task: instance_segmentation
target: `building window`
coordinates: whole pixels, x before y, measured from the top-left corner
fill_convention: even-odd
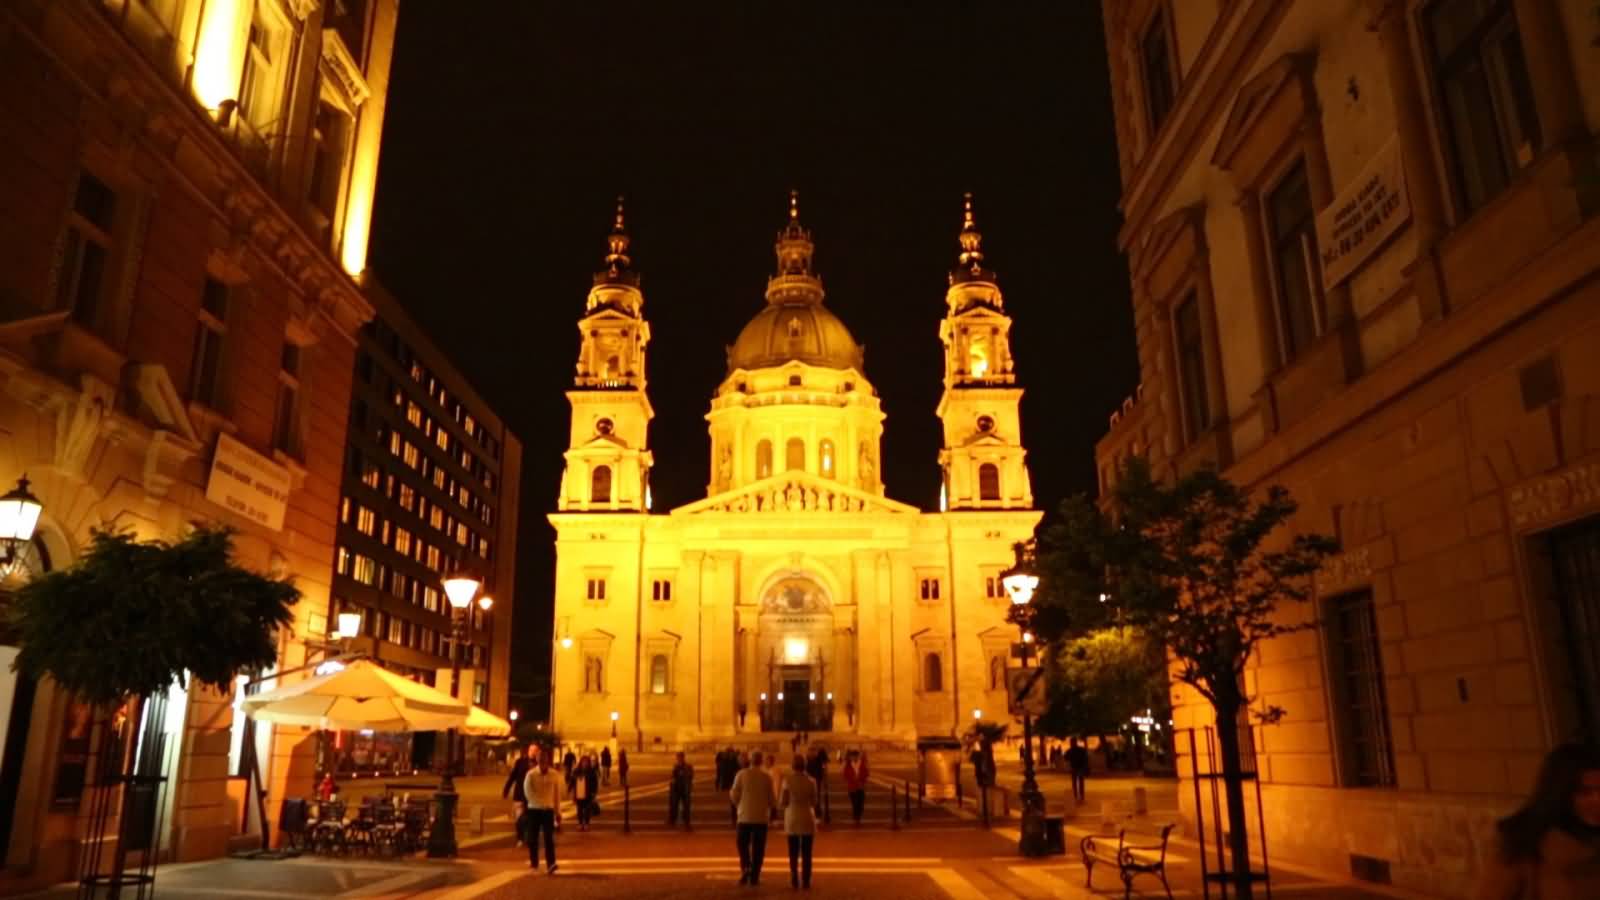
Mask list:
[[[984,580],[985,586],[985,595],[986,599],[1000,599],[1005,598],[1005,592],[998,575],[992,573],[986,575]]]
[[[1563,691],[1577,703],[1579,731],[1592,740],[1600,731],[1600,519],[1590,519],[1552,534],[1549,542],[1555,577],[1555,592],[1558,609],[1558,622],[1565,645],[1569,689]]]
[[[440,611],[440,593],[438,589],[431,587],[424,587],[422,597],[422,606],[428,611],[436,613]]]
[[[1342,782],[1349,785],[1391,787],[1396,784],[1381,654],[1372,592],[1362,590],[1327,600],[1325,630],[1328,649],[1332,697],[1341,749]]]
[[[612,486],[612,471],[610,467],[605,465],[601,465],[594,468],[591,475],[591,503],[607,503],[611,502]]]
[[[257,1],[250,26],[241,78],[238,101],[239,112],[250,126],[264,137],[277,123],[281,90],[284,79],[284,29],[267,20],[264,4]]]
[[[369,536],[374,533],[376,525],[376,515],[373,510],[364,506],[358,506],[356,514],[356,527],[358,531]]]
[[[586,596],[589,601],[604,601],[606,598],[606,580],[603,578],[588,578],[586,584]]]
[[[67,220],[57,285],[57,299],[60,308],[70,310],[73,320],[85,328],[108,338],[114,326],[108,294],[111,288],[111,271],[118,197],[104,182],[87,172],[80,172],[73,204]]]
[[[979,495],[980,500],[989,501],[997,501],[1001,499],[999,470],[997,465],[990,463],[982,463],[978,469]]]
[[[756,479],[763,479],[772,475],[773,459],[773,448],[770,440],[764,439],[758,443],[756,451]]]
[[[668,579],[655,579],[652,584],[652,600],[660,602],[668,602],[672,600],[672,581]]]
[[[319,102],[313,124],[312,139],[314,148],[308,200],[326,222],[331,223],[335,218],[345,162],[347,141],[351,128],[350,117],[335,105],[324,100]],[[370,365],[367,376],[364,380],[370,380]]]
[[[1177,82],[1171,29],[1164,7],[1159,7],[1147,26],[1140,41],[1140,52],[1147,112],[1152,142],[1174,106]]]
[[[989,690],[1003,690],[1005,686],[1005,657],[998,655],[990,657],[989,666]]]
[[[398,501],[400,506],[407,511],[414,511],[415,507],[416,497],[415,489],[409,485],[402,483],[398,487]]]
[[[1173,316],[1180,393],[1183,406],[1183,422],[1186,439],[1191,442],[1210,427],[1210,414],[1205,372],[1205,360],[1198,299],[1192,292],[1177,306]]]
[[[1282,362],[1286,364],[1304,352],[1322,331],[1323,321],[1316,271],[1315,217],[1305,166],[1302,160],[1293,166],[1266,198],[1265,215],[1269,238],[1276,298]]]
[[[221,410],[223,405],[222,378],[223,356],[227,331],[229,292],[228,286],[208,276],[205,281],[202,291],[191,378],[191,400],[214,410]]]
[[[604,688],[603,677],[604,673],[603,662],[598,656],[589,655],[585,659],[585,668],[584,691],[588,693],[602,693]]]
[[[300,396],[302,358],[303,352],[300,346],[286,341],[283,346],[280,365],[278,392],[274,429],[274,448],[293,456],[298,456],[300,451],[299,400]]]
[[[340,545],[336,550],[336,572],[340,574],[350,575],[352,571],[352,556],[348,549]]]
[[[1515,173],[1532,162],[1541,136],[1512,0],[1439,0],[1424,10],[1424,28],[1432,53],[1433,73],[1443,108],[1445,135],[1455,193],[1465,213],[1476,211],[1505,188]]]
[[[667,656],[663,654],[657,654],[652,657],[651,664],[651,693],[661,695],[668,693],[669,687],[669,665]]]
[[[377,567],[375,562],[372,558],[356,553],[353,557],[352,577],[363,584],[372,585],[377,581]]]
[[[920,579],[919,588],[920,598],[925,601],[938,600],[940,597],[940,579],[936,577],[925,577]]]
[[[367,461],[363,463],[361,475],[361,483],[369,488],[376,490],[380,487],[382,476],[382,472],[376,463]]]
[[[923,672],[924,690],[928,692],[939,692],[943,690],[942,679],[942,660],[940,654],[931,651],[924,656]]]
[[[824,478],[836,478],[835,449],[832,440],[824,439],[819,443],[819,471]]]

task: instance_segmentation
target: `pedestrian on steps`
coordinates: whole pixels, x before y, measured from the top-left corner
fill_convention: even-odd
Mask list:
[[[848,751],[842,774],[851,805],[854,824],[860,826],[864,809],[865,791],[868,775],[867,759],[864,752],[853,749]]]
[[[804,756],[795,754],[792,765],[793,771],[786,777],[780,798],[780,805],[783,810],[791,877],[791,887],[809,889],[811,884],[814,839],[816,830],[819,789],[817,784],[807,772],[808,762]]]
[[[528,849],[530,868],[537,869],[539,860],[539,839],[542,833],[548,873],[553,874],[557,871],[554,834],[560,823],[560,795],[563,778],[561,772],[552,767],[553,750],[544,749],[539,752],[537,765],[529,769],[524,779],[524,794],[527,799],[526,823],[522,828]]]
[[[600,779],[602,785],[609,785],[613,759],[609,746],[602,748],[600,755],[601,776]]]
[[[693,778],[693,767],[687,762],[684,752],[677,752],[675,764],[669,776],[669,826],[676,826],[681,812],[686,827],[690,824],[690,802]]]
[[[1084,802],[1086,793],[1086,778],[1089,771],[1090,760],[1087,749],[1080,744],[1077,738],[1072,738],[1068,749],[1065,754],[1068,767],[1070,771],[1072,791],[1074,800],[1080,804]]]
[[[625,788],[628,786],[628,778],[629,764],[627,754],[625,749],[621,749],[618,754],[617,765],[620,784]]]
[[[742,873],[739,884],[758,885],[765,851],[769,823],[778,799],[772,777],[762,764],[763,760],[761,751],[751,753],[751,765],[736,776],[729,795],[737,811],[737,845]]]
[[[517,758],[502,789],[503,800],[509,795],[513,802],[513,818],[516,831],[516,842],[519,847],[524,841],[524,821],[527,804],[524,781],[528,771],[532,766],[532,758],[537,754],[537,748],[530,745],[524,754]]]

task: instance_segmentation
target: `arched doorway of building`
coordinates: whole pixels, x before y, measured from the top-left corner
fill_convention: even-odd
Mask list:
[[[35,679],[11,669],[19,650],[16,637],[8,625],[0,624],[0,866],[4,863],[15,822],[16,809],[25,763],[29,733],[37,687]],[[0,611],[9,606],[11,594],[28,580],[51,571],[51,558],[41,536],[36,534],[28,546],[22,549],[0,583]]]
[[[803,575],[790,575],[777,580],[763,593],[754,670],[751,674],[760,688],[760,724],[762,731],[831,731],[837,692],[846,683],[835,646],[833,609],[823,588],[816,581]]]

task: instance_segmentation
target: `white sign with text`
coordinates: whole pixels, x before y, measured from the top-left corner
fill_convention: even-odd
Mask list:
[[[244,518],[275,531],[282,531],[292,479],[287,469],[226,434],[219,434],[206,491],[207,499]]]
[[[1393,140],[1370,160],[1361,174],[1326,208],[1317,215],[1316,223],[1324,289],[1329,291],[1354,272],[1409,220],[1411,214],[1398,145]]]

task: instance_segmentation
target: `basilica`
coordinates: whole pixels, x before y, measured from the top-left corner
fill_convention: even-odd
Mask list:
[[[793,194],[762,304],[728,349],[727,371],[706,414],[711,448],[706,497],[667,512],[652,511],[646,353],[651,333],[620,207],[579,326],[581,343],[570,399],[571,428],[554,525],[557,535],[552,726],[568,739],[618,741],[661,749],[724,742],[765,732],[837,732],[845,742],[907,745],[919,738],[956,735],[976,717],[1006,721],[1005,669],[1016,631],[1005,619],[1008,602],[998,576],[1012,561],[1012,544],[1030,538],[1037,522],[1020,430],[1019,401],[1002,293],[985,262],[969,196],[937,336],[944,346],[940,509],[929,513],[885,496],[879,452],[885,417],[852,333],[829,308]],[[934,339],[936,303],[929,297],[928,340]]]

